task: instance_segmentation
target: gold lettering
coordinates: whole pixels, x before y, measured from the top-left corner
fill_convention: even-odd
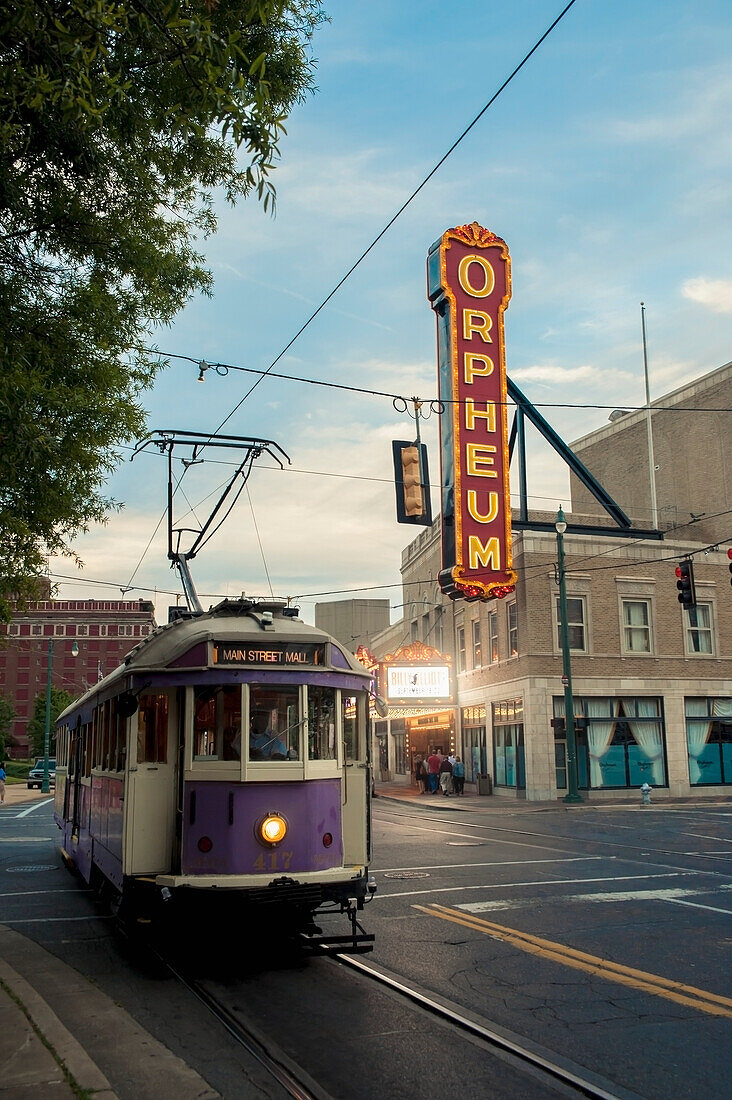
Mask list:
[[[468,476],[497,478],[498,472],[494,469],[486,469],[485,466],[492,466],[497,448],[491,445],[467,443],[466,448],[466,472]]]
[[[469,569],[474,570],[481,566],[485,568],[491,568],[495,571],[500,571],[500,545],[498,537],[490,538],[485,546],[477,536],[470,535],[468,544]]]
[[[477,333],[485,343],[493,343],[492,338],[489,334],[492,327],[492,317],[483,311],[463,309],[463,336],[466,340],[471,339],[473,334]]]
[[[493,491],[488,493],[488,504],[489,510],[487,514],[481,514],[478,508],[478,493],[474,490],[467,491],[467,506],[468,512],[473,519],[480,523],[489,523],[496,519],[499,509],[499,496],[497,492]]]
[[[478,254],[471,254],[463,257],[458,266],[458,277],[460,285],[464,291],[474,297],[482,298],[491,294],[495,285],[495,275],[491,264],[482,256]],[[477,289],[471,285],[469,278],[470,266],[475,263],[482,269],[484,276],[484,284],[482,289]]]
[[[494,371],[494,364],[490,357],[476,353],[464,352],[464,375],[466,384],[473,384],[473,376],[489,376]],[[473,364],[483,364],[480,366]]]
[[[465,426],[466,430],[474,430],[476,419],[483,418],[486,422],[486,431],[490,433],[495,433],[496,429],[495,410],[495,402],[486,402],[486,407],[485,411],[475,409],[475,404],[473,399],[466,399],[465,404]]]

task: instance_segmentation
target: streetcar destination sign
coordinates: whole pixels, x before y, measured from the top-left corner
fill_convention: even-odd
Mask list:
[[[213,665],[270,665],[294,667],[301,665],[323,665],[325,661],[325,646],[312,643],[275,643],[268,645],[244,647],[225,642],[213,642]]]
[[[475,223],[447,230],[430,250],[428,258],[428,296],[437,318],[439,395],[445,406],[440,425],[442,480],[442,569],[438,578],[442,591],[453,599],[484,600],[505,596],[514,589],[517,578],[512,562],[506,379],[503,316],[511,295],[510,257],[506,243],[488,230]]]

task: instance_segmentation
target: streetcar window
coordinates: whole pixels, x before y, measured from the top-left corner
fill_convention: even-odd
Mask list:
[[[164,693],[141,695],[139,699],[137,757],[139,762],[152,762],[163,763],[167,762],[168,697]]]
[[[127,719],[118,713],[115,700],[111,717],[111,746],[110,769],[119,772],[124,771],[127,748]]]
[[[331,760],[336,759],[336,715],[335,692],[333,688],[310,685],[308,689],[308,755],[310,759]]]
[[[359,738],[359,708],[357,695],[347,695],[343,693],[340,698],[343,727],[343,743],[346,747],[346,760],[358,760]]]
[[[239,760],[241,755],[241,689],[238,684],[200,686],[194,689],[194,760]]]
[[[299,687],[287,685],[280,686],[251,684],[250,689],[250,708],[249,759],[253,760],[282,761],[300,759],[300,732],[301,724]]]

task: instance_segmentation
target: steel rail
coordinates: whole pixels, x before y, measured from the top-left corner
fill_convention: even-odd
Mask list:
[[[582,1077],[567,1066],[563,1066],[544,1055],[476,1021],[415,988],[405,984],[402,980],[357,959],[342,954],[334,960],[391,989],[441,1019],[514,1057],[519,1063],[541,1071],[554,1081],[558,1081],[574,1090],[579,1095],[597,1100],[642,1100],[639,1096],[624,1089],[613,1093],[597,1081],[591,1081]]]
[[[241,1046],[284,1088],[288,1095],[299,1100],[332,1100],[329,1094],[314,1082],[307,1086],[296,1072],[296,1068],[289,1058],[277,1048],[276,1054],[264,1038],[260,1038],[233,1013],[225,1007],[195,979],[188,978],[166,959],[156,951],[157,958],[175,978],[181,984],[221,1023],[236,1042]],[[303,1070],[303,1077],[308,1076]]]

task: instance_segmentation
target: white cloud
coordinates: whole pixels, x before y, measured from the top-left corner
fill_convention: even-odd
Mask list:
[[[717,313],[732,313],[732,279],[710,279],[702,276],[684,281],[681,290],[683,296]]]

